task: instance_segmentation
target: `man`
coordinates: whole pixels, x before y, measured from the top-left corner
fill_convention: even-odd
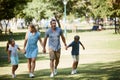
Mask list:
[[[50,28],[46,31],[44,41],[43,48],[43,52],[46,53],[46,47],[45,49],[47,40],[49,37],[49,49],[50,63],[51,72],[50,77],[55,77],[53,76],[57,74],[57,67],[59,63],[60,55],[61,48],[60,41],[60,35],[61,37],[61,38],[66,48],[66,41],[64,35],[63,37],[63,33],[62,30],[58,27],[56,27],[56,20],[52,19],[50,23],[51,24],[51,28]]]

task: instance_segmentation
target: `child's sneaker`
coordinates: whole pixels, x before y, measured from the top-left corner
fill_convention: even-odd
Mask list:
[[[50,75],[50,77],[54,77],[54,74],[53,71]]]
[[[57,75],[57,69],[54,69],[54,75]]]
[[[74,74],[78,73],[77,72],[76,68],[74,71]]]
[[[29,76],[30,78],[34,78],[34,74],[32,73],[30,73]]]
[[[71,74],[73,74],[71,75],[75,74],[74,70],[72,70]]]
[[[12,74],[12,78],[15,78],[17,76],[14,74]]]

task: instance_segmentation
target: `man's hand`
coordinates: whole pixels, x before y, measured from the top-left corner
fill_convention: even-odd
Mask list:
[[[43,53],[46,53],[46,49],[44,47],[43,49]]]

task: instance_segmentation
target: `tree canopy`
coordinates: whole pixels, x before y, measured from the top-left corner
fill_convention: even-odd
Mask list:
[[[10,19],[18,15],[22,10],[24,6],[29,0],[0,0],[0,20],[5,19]]]
[[[27,16],[26,17],[34,18],[38,20],[42,19],[43,18],[47,18],[53,15],[54,12],[57,12],[62,14],[64,11],[64,5],[62,0],[51,0],[53,1],[49,0],[0,0],[0,20],[3,19],[8,19],[18,16],[23,17]],[[91,16],[95,18],[99,17],[103,18],[104,17],[110,16],[114,16],[114,15],[119,17],[120,15],[120,0],[68,0],[66,7],[67,7],[67,15],[69,15],[73,14],[73,15],[78,17],[87,16]],[[25,7],[23,6],[26,5]]]

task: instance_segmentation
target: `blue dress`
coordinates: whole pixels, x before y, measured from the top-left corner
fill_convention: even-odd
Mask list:
[[[28,40],[26,46],[25,50],[26,48],[26,55],[25,53],[26,58],[36,58],[38,53],[38,48],[37,43],[40,37],[40,32],[37,32],[33,35],[29,30],[28,35]]]

